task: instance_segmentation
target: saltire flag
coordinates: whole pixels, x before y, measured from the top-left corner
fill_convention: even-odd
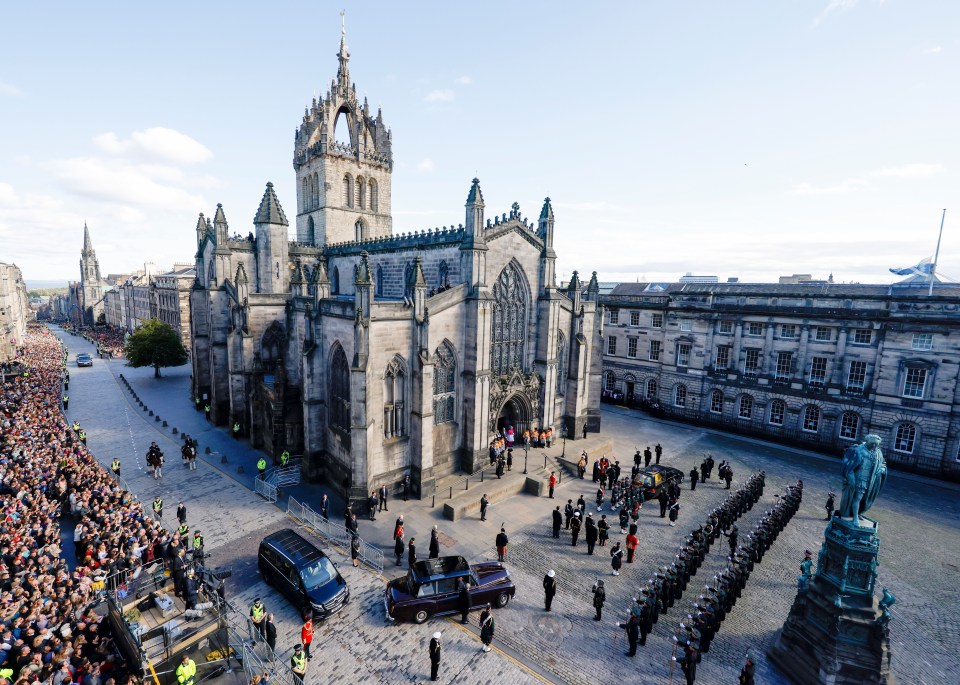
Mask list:
[[[917,264],[913,266],[904,268],[889,268],[890,272],[897,275],[908,276],[919,274],[929,276],[934,268],[930,258],[925,258]]]

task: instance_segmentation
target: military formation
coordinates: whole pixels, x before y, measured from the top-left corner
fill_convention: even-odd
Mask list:
[[[799,480],[796,485],[788,486],[773,507],[765,513],[754,529],[746,537],[742,545],[731,544],[731,554],[724,569],[713,577],[712,582],[704,586],[705,593],[700,595],[673,638],[675,644],[672,661],[680,665],[688,685],[694,685],[696,674],[696,669],[704,654],[709,652],[712,640],[719,630],[724,619],[741,596],[750,575],[756,564],[761,562],[765,553],[796,512],[802,499],[803,483]],[[752,682],[753,672],[753,660],[749,656],[741,676],[741,682]]]
[[[617,624],[626,630],[630,649],[627,656],[635,656],[637,644],[645,645],[647,636],[653,629],[661,614],[667,614],[686,589],[691,577],[695,575],[713,544],[724,530],[733,526],[734,522],[751,509],[763,494],[766,473],[762,471],[753,475],[743,486],[709,514],[706,522],[688,535],[671,565],[662,567],[641,589],[630,612],[628,623]]]

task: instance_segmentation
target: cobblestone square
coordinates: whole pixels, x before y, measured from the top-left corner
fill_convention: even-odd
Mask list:
[[[390,510],[373,522],[361,521],[361,536],[386,551],[385,578],[353,568],[338,549],[333,555],[353,589],[349,608],[319,628],[307,682],[423,682],[429,674],[426,644],[434,630],[444,631],[445,648],[441,683],[604,682],[668,683],[672,634],[700,588],[725,562],[726,540],[717,541],[682,599],[660,621],[634,659],[627,658],[624,631],[615,628],[641,583],[675,555],[680,539],[728,494],[716,479],[700,484],[692,494],[685,482],[678,525],[672,529],[649,503],[640,514],[638,558],[617,577],[610,576],[609,546],[588,557],[584,542],[573,548],[565,531],[557,541],[550,535],[550,510],[583,494],[592,512],[596,485],[564,476],[554,500],[523,494],[493,504],[485,523],[472,516],[451,524],[430,501],[390,502]],[[78,418],[88,431],[90,446],[103,464],[117,456],[123,461],[124,477],[142,501],[161,493],[172,512],[180,498],[187,503],[191,527],[202,528],[214,565],[231,567],[230,596],[241,606],[260,595],[277,615],[281,649],[288,654],[298,635],[299,621],[292,606],[263,584],[256,572],[256,546],[267,533],[295,523],[249,490],[258,453],[210,425],[189,405],[188,367],[165,370],[165,379],[153,380],[151,371],[98,360],[91,369],[71,369],[71,421]],[[763,498],[738,524],[742,533],[755,523],[787,484],[804,480],[804,499],[799,511],[752,574],[742,597],[728,616],[698,668],[697,683],[735,683],[747,649],[758,658],[757,683],[783,682],[766,661],[765,652],[790,609],[804,549],[818,550],[825,522],[823,506],[828,490],[839,490],[838,460],[693,427],[652,420],[636,411],[607,406],[603,412],[603,435],[614,440],[616,458],[628,469],[636,445],[663,444],[663,463],[687,471],[707,453],[732,464],[735,488],[752,472],[764,468],[768,481]],[[960,625],[956,617],[960,505],[957,486],[893,473],[870,515],[878,521],[881,545],[878,587],[888,587],[898,597],[891,629],[894,673],[900,683],[960,683],[954,648]],[[472,562],[495,558],[493,540],[502,520],[510,536],[507,564],[519,591],[507,608],[496,611],[496,651],[483,655],[474,625],[469,631],[450,620],[432,619],[422,626],[386,624],[383,614],[383,581],[407,571],[391,565],[393,519],[400,512],[425,557],[430,527],[438,524],[446,542],[441,554],[461,554]],[[178,462],[173,425],[212,448],[195,473],[184,470]],[[162,481],[154,481],[143,468],[143,455],[152,439],[170,456]],[[303,484],[290,493],[315,508],[323,491],[335,500],[331,517],[343,509],[335,488]],[[550,567],[558,573],[560,590],[550,614],[543,612],[541,578]],[[590,588],[599,576],[605,579],[607,596],[603,622],[594,622]],[[122,372],[151,410],[171,423],[166,430],[140,409],[116,378]],[[90,347],[80,339],[66,336],[71,356]],[[569,441],[567,455],[579,453],[578,441]],[[610,544],[624,538],[614,524]],[[538,449],[530,453],[531,466],[543,457]]]

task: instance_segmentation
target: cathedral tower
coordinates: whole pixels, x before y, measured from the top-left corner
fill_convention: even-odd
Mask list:
[[[322,245],[387,236],[392,233],[391,201],[392,137],[379,110],[372,116],[366,99],[358,100],[355,86],[350,79],[345,31],[342,27],[337,76],[322,100],[313,99],[295,135],[294,169],[297,175],[298,210],[296,223],[297,241],[315,245]]]
[[[104,311],[103,298],[104,294],[99,265],[86,222],[84,228],[84,242],[81,254],[80,267],[81,274],[80,307],[83,312],[84,322],[89,325],[95,324],[98,317]]]

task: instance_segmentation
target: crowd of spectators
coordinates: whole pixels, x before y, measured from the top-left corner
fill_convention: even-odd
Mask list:
[[[23,685],[43,681],[89,685],[125,685],[136,681],[112,648],[109,627],[98,608],[98,590],[105,576],[149,560],[167,534],[130,493],[122,489],[96,460],[67,423],[60,409],[66,354],[61,342],[44,327],[31,327],[19,375],[5,375],[0,392],[0,498],[3,516],[0,525],[0,685]],[[76,565],[72,571],[61,549],[61,522],[75,528]]]
[[[125,331],[104,326],[93,328],[89,327],[78,329],[72,324],[67,322],[60,324],[64,329],[74,335],[79,335],[97,346],[98,354],[112,358],[123,358]]]

